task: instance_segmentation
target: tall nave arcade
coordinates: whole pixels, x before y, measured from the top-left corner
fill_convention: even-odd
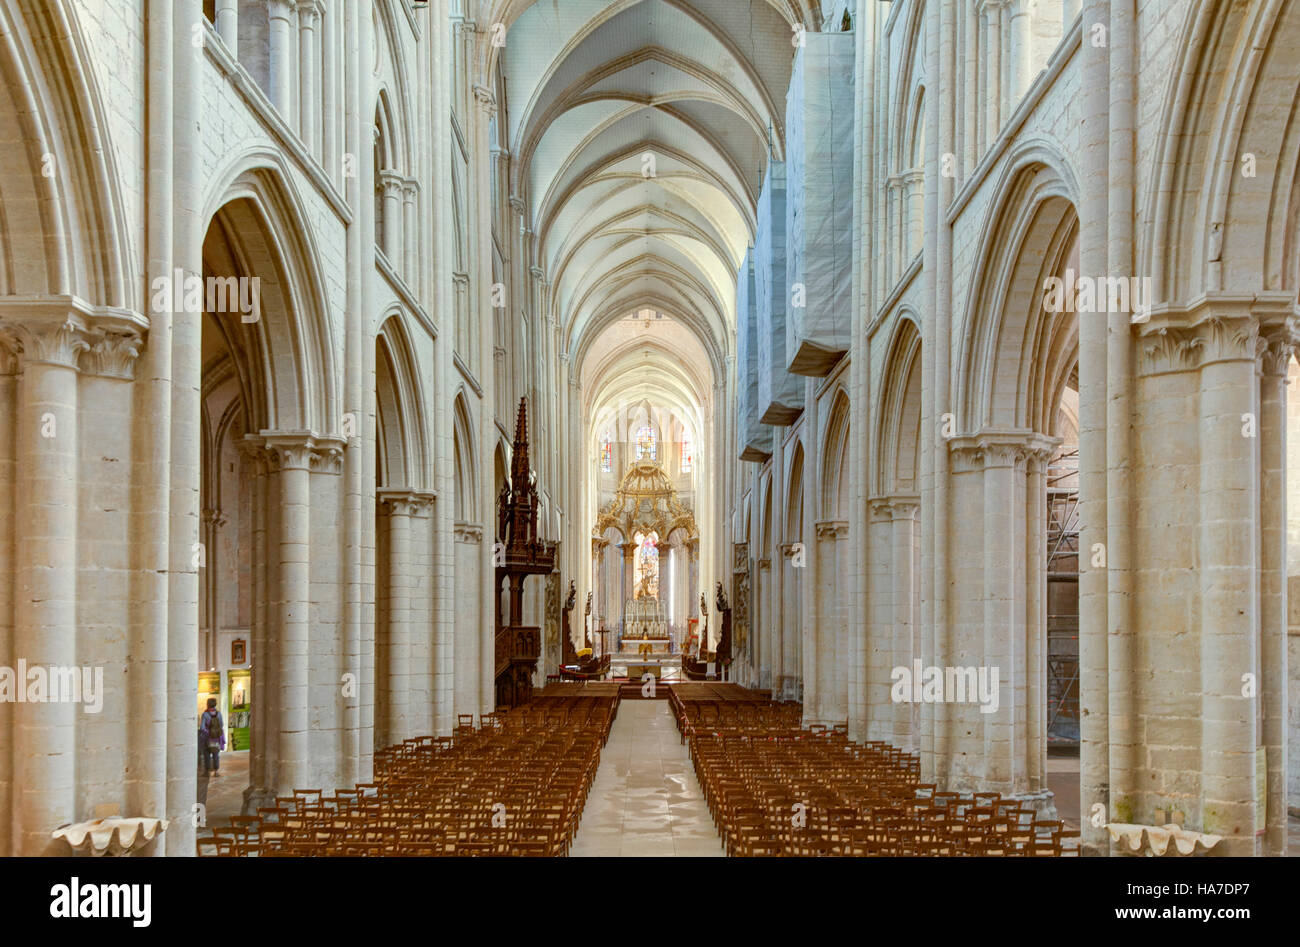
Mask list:
[[[1052,854],[1286,855],[1300,804],[1300,366],[1295,359],[1300,268],[1300,5],[1281,0],[187,0],[0,0],[0,654],[0,854]]]

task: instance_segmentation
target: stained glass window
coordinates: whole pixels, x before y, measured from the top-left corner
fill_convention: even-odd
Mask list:
[[[638,428],[636,435],[636,454],[638,460],[657,460],[657,444],[655,432],[651,426],[645,425]]]
[[[650,597],[657,599],[659,591],[659,555],[657,547],[658,535],[653,532],[647,536],[638,533],[636,537],[639,543],[634,576],[635,583],[634,590],[634,598]]]
[[[600,464],[602,472],[607,473],[612,472],[612,441],[607,437],[602,440],[600,451]]]
[[[693,458],[693,444],[689,434],[684,433],[681,444],[680,473],[684,474],[692,472]]]

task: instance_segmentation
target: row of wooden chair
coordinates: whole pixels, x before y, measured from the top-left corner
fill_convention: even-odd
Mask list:
[[[679,727],[690,742],[690,755],[711,813],[729,855],[842,856],[1048,856],[1077,855],[1078,830],[1068,830],[1059,820],[1043,820],[1019,801],[994,793],[938,792],[935,785],[920,783],[920,758],[882,742],[851,743],[845,725],[799,727],[796,704],[704,698],[680,701]]]
[[[199,854],[273,856],[557,856],[568,852],[617,708],[617,694],[539,699],[505,713],[484,714],[476,728],[472,717],[462,716],[450,736],[415,738],[375,752],[373,782],[328,793],[318,789],[299,789],[252,816],[239,816],[199,840]]]

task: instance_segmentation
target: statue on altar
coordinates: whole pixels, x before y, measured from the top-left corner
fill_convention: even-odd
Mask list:
[[[668,622],[661,609],[658,598],[648,595],[626,601],[624,611],[624,624],[621,638],[624,643],[636,643],[638,655],[643,656],[659,651],[667,652],[669,644]]]

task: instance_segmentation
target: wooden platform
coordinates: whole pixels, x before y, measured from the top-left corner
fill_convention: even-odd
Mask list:
[[[671,689],[682,700],[731,700],[752,701],[771,700],[771,690],[752,690],[735,683],[723,682],[674,682],[663,686]]]
[[[621,684],[617,682],[607,682],[588,681],[584,682],[569,682],[549,683],[539,691],[535,692],[534,698],[575,697],[581,696],[592,697],[613,697],[619,695]]]

